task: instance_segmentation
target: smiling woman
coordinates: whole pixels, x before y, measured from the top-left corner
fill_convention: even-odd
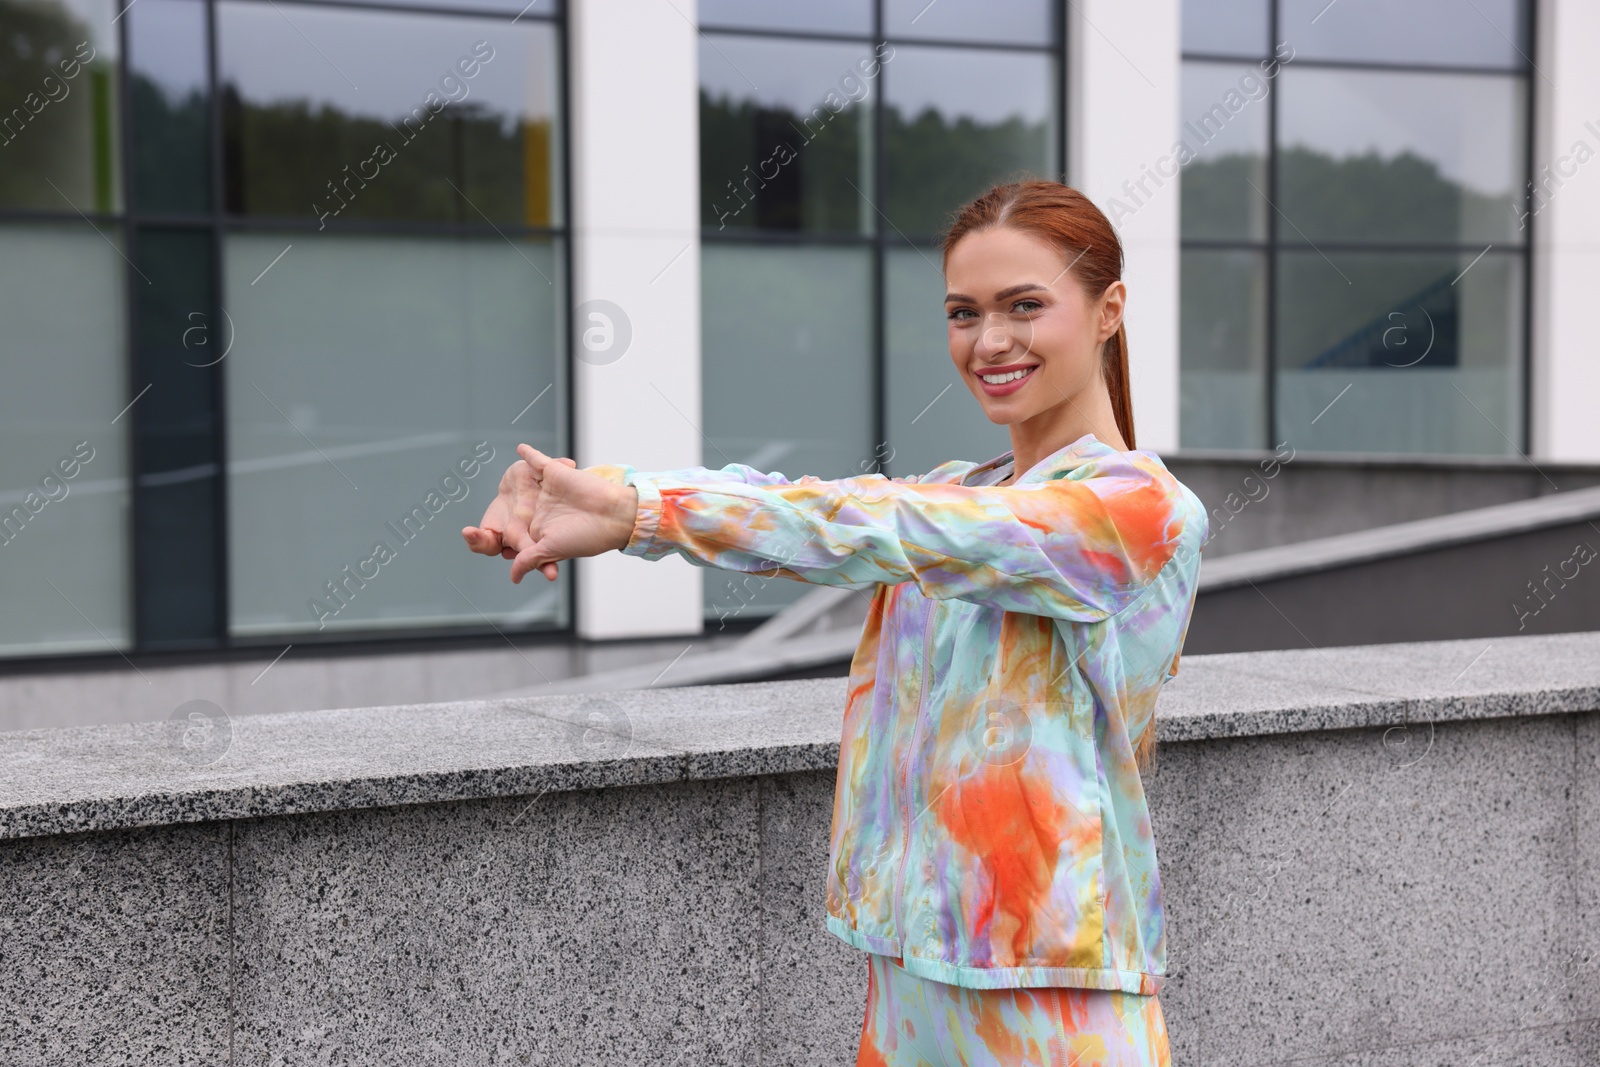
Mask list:
[[[997,187],[965,207],[943,241],[951,358],[991,422],[1010,425],[1018,470],[1025,470],[1063,442],[1088,431],[1120,450],[1136,448],[1129,392],[1121,242],[1103,213],[1077,191],[1054,182],[1030,182]]]
[[[944,240],[949,354],[989,421],[1009,427],[1013,449],[986,462],[950,459],[914,481],[874,474],[833,480],[762,472],[744,464],[645,473],[625,464],[580,468],[524,444],[479,525],[462,531],[473,552],[511,559],[514,583],[535,571],[554,581],[561,562],[614,550],[653,561],[674,553],[699,566],[873,592],[851,672],[842,724],[826,893],[828,930],[869,956],[858,1065],[1053,1065],[1155,1067],[1171,1061],[1158,993],[1167,974],[1163,914],[1152,830],[1139,771],[1153,755],[1155,698],[1175,672],[1194,602],[1207,513],[1154,453],[1135,450],[1119,243],[1105,216],[1075,189],[1039,180],[996,187],[963,208]]]

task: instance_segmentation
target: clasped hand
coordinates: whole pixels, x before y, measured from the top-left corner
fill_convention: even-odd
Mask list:
[[[507,469],[501,480],[496,498],[489,504],[478,526],[463,527],[462,534],[472,552],[512,559],[511,580],[519,584],[523,576],[536,569],[553,582],[558,576],[558,562],[624,548],[632,536],[637,508],[637,489],[576,467],[574,459],[552,458],[524,443],[516,449],[521,458]]]

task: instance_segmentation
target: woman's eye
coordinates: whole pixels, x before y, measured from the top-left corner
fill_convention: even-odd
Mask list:
[[[948,314],[948,318],[954,321],[967,321],[968,317],[974,315],[971,309],[963,308],[957,308],[952,310]]]
[[[1037,300],[1028,299],[1019,301],[1013,305],[1013,310],[1019,311],[1030,314],[1043,308],[1043,303]]]

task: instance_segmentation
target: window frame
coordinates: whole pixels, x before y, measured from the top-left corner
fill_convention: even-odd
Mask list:
[[[112,0],[118,57],[115,140],[122,197],[119,210],[108,212],[0,207],[0,225],[81,222],[122,235],[125,262],[121,295],[125,310],[120,356],[129,382],[123,431],[128,460],[128,501],[119,545],[129,557],[128,644],[101,652],[31,653],[0,657],[0,674],[92,666],[211,664],[236,660],[257,660],[264,651],[281,649],[286,643],[327,654],[484,647],[522,635],[546,642],[568,640],[576,633],[577,575],[569,569],[561,624],[535,623],[512,629],[494,623],[243,636],[231,633],[228,446],[225,359],[208,369],[210,408],[205,445],[184,458],[192,466],[212,466],[216,484],[205,539],[217,567],[208,589],[206,636],[173,640],[153,639],[150,617],[161,591],[152,580],[148,561],[163,553],[180,555],[199,540],[170,545],[145,533],[144,523],[162,509],[151,492],[148,450],[142,445],[147,422],[137,401],[146,384],[140,341],[140,236],[147,229],[203,235],[208,241],[209,323],[224,322],[224,242],[231,233],[316,232],[318,220],[237,214],[227,211],[224,130],[218,4],[268,3],[354,13],[456,16],[545,23],[552,26],[559,98],[552,113],[561,128],[553,143],[560,155],[559,223],[541,227],[506,223],[355,219],[354,232],[382,235],[419,234],[472,237],[549,236],[562,244],[556,263],[568,281],[555,345],[567,363],[563,417],[568,445],[575,439],[575,375],[571,372],[573,259],[570,2],[562,0],[548,13],[533,14],[436,3],[363,2],[359,0],[182,0],[203,9],[206,54],[208,211],[191,213],[147,212],[140,205],[135,150],[140,140],[134,113],[129,11],[138,0]]]
[[[1261,240],[1184,237],[1180,217],[1179,252],[1236,250],[1260,254],[1265,261],[1264,418],[1267,440],[1257,447],[1270,451],[1279,437],[1278,383],[1280,350],[1278,341],[1280,253],[1288,247],[1280,239],[1281,214],[1275,206],[1280,202],[1279,91],[1274,83],[1267,94],[1268,118],[1266,172],[1268,204],[1265,233]],[[1522,144],[1518,147],[1525,180],[1521,203],[1530,211],[1534,178],[1538,95],[1533,80],[1535,59],[1521,52],[1521,63],[1510,66],[1293,58],[1295,68],[1430,74],[1500,74],[1523,80]],[[1518,455],[1528,456],[1532,439],[1532,366],[1535,229],[1531,224],[1521,245],[1505,254],[1520,258],[1521,282],[1520,364],[1514,377],[1521,392],[1514,409],[1518,412],[1519,429],[1509,442]],[[1187,68],[1190,63],[1256,63],[1269,58],[1281,40],[1282,0],[1262,0],[1268,7],[1268,52],[1256,55],[1180,50],[1180,67]],[[1327,247],[1351,253],[1474,253],[1480,251],[1474,244],[1424,242],[1381,243],[1369,241],[1323,242]],[[1523,29],[1530,51],[1536,50],[1539,26],[1537,0],[1525,0]],[[1466,457],[1465,453],[1416,453],[1421,456]],[[1313,450],[1327,456],[1350,455],[1354,452]],[[1183,369],[1180,337],[1180,377]]]

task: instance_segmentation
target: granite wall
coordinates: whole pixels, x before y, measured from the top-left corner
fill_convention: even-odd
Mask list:
[[[211,723],[203,746],[165,724],[1,735],[0,839],[0,1064],[829,1065],[853,1063],[865,992],[866,959],[823,929],[823,894],[842,678],[488,704],[365,709]],[[1169,930],[1169,979],[1162,996],[1176,1066],[1480,1067],[1600,1065],[1600,633],[1509,640],[1189,658],[1162,696],[1159,760],[1148,780]]]

